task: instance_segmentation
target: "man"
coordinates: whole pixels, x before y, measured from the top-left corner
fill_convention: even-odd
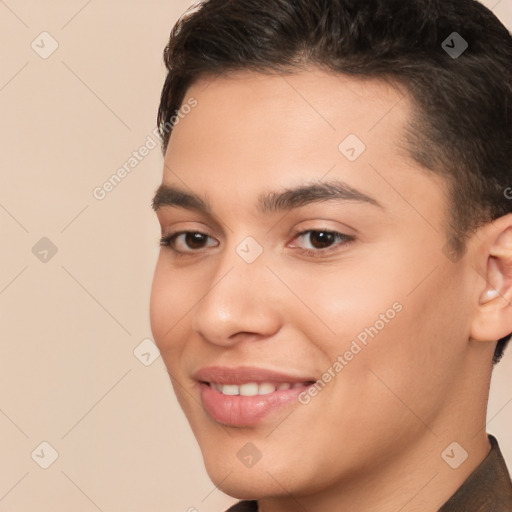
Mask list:
[[[162,248],[155,273],[151,301],[151,326],[180,403],[198,441],[209,476],[222,491],[243,501],[229,510],[387,512],[512,511],[512,485],[496,439],[485,432],[486,407],[492,369],[501,357],[512,331],[512,212],[508,191],[512,181],[512,37],[490,11],[472,0],[209,0],[195,7],[176,25],[164,54],[168,72],[158,113],[165,160],[162,184],[152,202],[162,229]]]

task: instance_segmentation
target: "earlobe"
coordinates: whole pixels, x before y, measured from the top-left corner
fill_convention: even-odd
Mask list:
[[[482,294],[480,298],[480,305],[486,304],[487,303],[498,297],[500,294],[497,289],[491,288],[486,290],[482,293]]]
[[[506,269],[502,260],[504,256],[501,252],[501,256],[497,256],[498,251],[494,245],[488,250],[487,258],[486,271],[484,277],[486,282],[486,286],[480,296],[479,305],[485,305],[498,298],[506,298],[507,290],[511,287],[507,286]]]
[[[506,336],[512,332],[512,213],[500,218],[484,227],[478,238],[485,244],[485,249],[480,256],[486,260],[481,262],[480,268],[485,269],[482,277],[485,281],[479,297],[476,314],[472,322],[471,337],[476,340],[485,341],[494,341]]]

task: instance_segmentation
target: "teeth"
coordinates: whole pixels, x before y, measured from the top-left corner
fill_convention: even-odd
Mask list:
[[[222,388],[221,392],[226,395],[239,395],[240,393],[239,386],[235,385],[223,385]]]
[[[268,383],[261,383],[259,386],[258,395],[263,395],[272,393],[276,390],[276,386],[274,384]]]
[[[283,390],[293,389],[305,386],[305,383],[282,383],[276,384],[267,382],[263,383],[249,382],[241,385],[225,384],[214,383],[210,383],[210,387],[220,392],[225,395],[232,396],[240,395],[243,396],[249,396],[264,395],[272,393],[276,391]]]
[[[253,396],[258,395],[259,389],[259,385],[256,383],[245,383],[240,386],[240,395],[245,396]]]

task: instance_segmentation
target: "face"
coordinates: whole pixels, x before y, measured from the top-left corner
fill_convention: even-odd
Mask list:
[[[475,276],[463,259],[455,262],[445,256],[447,207],[445,182],[413,161],[405,149],[404,131],[412,108],[408,97],[388,84],[372,80],[363,81],[312,69],[284,77],[245,73],[195,83],[184,100],[198,104],[175,126],[166,155],[162,185],[155,202],[164,241],[155,271],[151,301],[151,326],[179,401],[199,443],[209,475],[226,493],[242,498],[277,496],[287,491],[300,495],[311,494],[388,465],[404,448],[416,446],[426,437],[425,423],[441,431],[447,427],[463,367],[469,330],[470,305],[459,300],[473,293]]]

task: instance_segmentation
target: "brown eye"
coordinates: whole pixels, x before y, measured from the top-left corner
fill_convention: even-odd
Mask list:
[[[184,254],[198,252],[205,248],[217,245],[213,238],[203,233],[190,231],[186,232],[180,232],[161,238],[160,245],[164,247],[169,247],[176,253]],[[211,239],[214,244],[207,244]]]
[[[319,249],[324,249],[328,247],[334,243],[335,239],[335,234],[331,232],[321,231],[311,231],[309,234],[311,244],[314,248]]]
[[[185,234],[184,242],[186,246],[192,249],[201,249],[207,240],[208,236],[201,233],[195,233],[189,232]]]
[[[309,256],[322,256],[334,251],[339,247],[346,245],[356,239],[354,237],[340,233],[326,230],[309,230],[298,233],[297,234],[294,240],[303,240],[303,243],[294,243],[293,247],[297,247],[299,251]]]

